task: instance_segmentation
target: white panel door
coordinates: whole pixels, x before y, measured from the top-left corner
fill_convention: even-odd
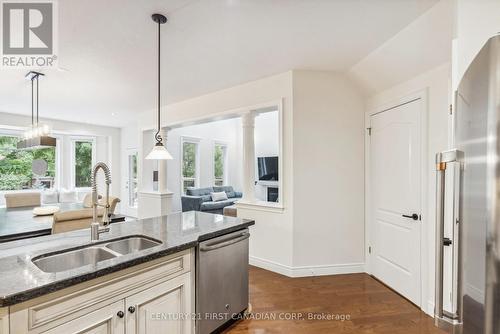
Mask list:
[[[371,251],[371,258],[372,274],[386,284],[419,306],[421,302],[420,298],[421,288],[421,265],[420,260],[421,242],[421,222],[420,218],[421,202],[421,156],[420,113],[422,100],[414,101],[371,116],[370,157],[371,213],[370,217]]]
[[[127,334],[162,334],[166,333],[177,334],[190,334],[192,331],[192,326],[193,318],[191,318],[193,312],[191,302],[191,273],[187,273],[160,284],[127,298],[125,303],[126,307],[126,324]]]

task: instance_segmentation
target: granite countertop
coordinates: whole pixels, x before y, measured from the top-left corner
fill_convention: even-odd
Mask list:
[[[53,215],[41,216],[34,216],[33,213],[34,206],[30,207],[6,208],[0,208],[0,243],[46,235],[50,235],[51,233],[53,222]],[[91,210],[90,208],[84,208],[83,203],[55,203],[47,206],[58,206],[61,212],[84,209]],[[112,222],[125,220],[125,216],[117,215],[112,214],[111,218]]]
[[[118,223],[110,225],[110,232],[101,234],[99,242],[113,239],[117,239],[132,235],[139,235],[148,237],[161,241],[161,245],[134,253],[121,256],[75,269],[57,273],[46,273],[42,271],[31,262],[32,258],[42,254],[57,252],[70,248],[76,248],[90,244],[90,231],[87,229],[5,243],[0,244],[0,307],[12,305],[95,278],[145,262],[197,246],[199,242],[245,228],[254,225],[254,221],[199,212],[192,211],[183,213],[177,213],[166,216]]]
[[[47,235],[51,233],[53,219],[53,215],[41,216],[34,216],[32,212],[35,206],[31,207],[7,208],[0,208],[0,242],[21,239],[25,236]],[[59,207],[61,212],[82,209],[84,208],[82,203],[58,203],[54,205]]]

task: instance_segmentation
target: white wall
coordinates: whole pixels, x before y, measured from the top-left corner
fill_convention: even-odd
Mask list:
[[[111,170],[112,175],[111,194],[120,198],[120,184],[121,180],[120,157],[120,129],[111,127],[93,125],[80,123],[46,119],[40,119],[40,122],[49,125],[55,135],[61,139],[57,142],[59,146],[58,150],[62,154],[60,159],[62,175],[59,175],[59,188],[72,189],[71,178],[71,137],[91,137],[96,139],[96,161],[102,161],[108,164]],[[0,113],[0,127],[4,125],[21,129],[26,128],[28,124],[31,124],[31,117],[6,113]],[[102,176],[98,176],[98,183],[100,191],[104,191],[104,184]]]
[[[363,202],[363,114],[364,100],[350,80],[343,75],[328,72],[292,71],[241,85],[168,106],[163,111],[164,126],[188,125],[202,119],[227,117],[233,113],[237,115],[243,111],[255,110],[277,101],[282,101],[282,138],[283,189],[282,208],[243,205],[238,208],[239,217],[255,219],[256,225],[251,229],[250,252],[250,263],[291,276],[363,271],[364,247]],[[138,129],[154,128],[154,111],[141,115]],[[257,154],[274,153],[274,148],[257,146]],[[313,179],[319,175],[327,175],[321,185]],[[324,185],[328,192],[325,196],[317,191]],[[256,121],[256,137],[260,137],[259,132],[259,116]],[[326,158],[320,153],[326,149],[327,164],[322,161]],[[170,132],[168,142],[175,141]],[[168,174],[172,173],[173,166],[168,166]],[[298,172],[294,172],[295,164],[299,166]],[[294,192],[296,184],[300,189]],[[146,189],[151,186],[145,182]]]
[[[469,65],[489,38],[500,33],[500,1],[496,0],[456,0],[456,46],[454,49],[454,69],[456,77],[454,81],[454,88],[457,88],[459,82]]]
[[[358,88],[344,75],[330,72],[302,71],[293,71],[294,127],[293,131],[294,163],[294,267],[302,274],[312,274],[364,271],[364,214],[363,210],[364,194],[364,100]]]
[[[282,162],[286,166],[283,177],[283,209],[256,208],[240,208],[237,213],[240,217],[255,219],[256,224],[251,230],[252,236],[250,240],[250,254],[252,263],[267,267],[288,274],[292,265],[293,193],[293,185],[292,178],[293,174],[292,127],[292,72],[287,72],[277,75],[243,84],[167,106],[162,108],[162,126],[169,126],[188,123],[202,119],[225,117],[234,112],[234,116],[243,111],[249,111],[278,102],[282,102],[283,134],[283,151]],[[141,131],[154,128],[156,115],[154,109],[139,115],[137,129]],[[140,172],[144,173],[142,169],[144,155],[142,139],[139,137],[140,163]],[[141,184],[139,188],[143,191],[151,190],[148,184]]]
[[[424,295],[422,302],[422,308],[429,314],[433,314],[434,292],[434,286],[435,226],[435,153],[448,149],[448,132],[450,120],[449,110],[451,85],[450,81],[451,71],[450,63],[447,63],[407,81],[370,97],[367,103],[367,110],[374,110],[420,90],[427,90],[428,96],[427,139],[427,168],[425,172],[426,183],[423,188],[427,195],[427,201],[424,205],[422,222],[423,232],[422,236],[427,239],[427,247],[423,249],[424,265],[422,269],[422,287]]]
[[[364,88],[367,94],[372,95],[404,82],[450,60],[452,42],[454,13],[453,6],[453,0],[441,0],[399,32],[388,40],[351,68],[348,73]],[[474,2],[477,0],[464,0]]]
[[[182,211],[180,196],[181,196],[181,141],[182,137],[194,138],[198,140],[199,158],[199,187],[209,187],[213,186],[214,176],[213,178],[214,168],[213,151],[215,143],[223,143],[227,145],[227,185],[233,186],[236,191],[242,191],[242,172],[241,137],[241,120],[238,118],[229,119],[173,129],[168,132],[167,148],[174,159],[167,162],[167,188],[174,193],[173,195],[172,212]]]

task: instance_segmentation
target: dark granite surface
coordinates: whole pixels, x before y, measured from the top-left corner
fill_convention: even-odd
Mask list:
[[[51,234],[53,219],[53,215],[41,216],[34,216],[32,212],[35,207],[20,207],[18,208],[0,208],[0,243],[16,240]],[[83,209],[83,203],[59,203],[48,206],[57,206],[60,208],[60,212]],[[112,221],[123,221],[126,217],[119,215],[113,215]]]
[[[0,307],[18,303],[98,277],[186,249],[197,246],[198,242],[229,233],[253,225],[254,221],[192,211],[154,218],[112,224],[108,233],[101,234],[99,243],[132,235],[142,235],[162,241],[161,245],[138,252],[121,256],[100,262],[95,265],[89,265],[72,270],[56,273],[46,273],[42,271],[31,262],[32,258],[43,254],[57,252],[71,248],[76,248],[90,244],[90,230],[86,229],[53,235],[15,241],[0,244]]]
[[[37,232],[44,230],[50,230],[52,227],[53,217],[52,215],[42,216],[34,216],[32,212],[34,207],[21,207],[19,208],[0,208],[0,238],[7,237],[14,235]],[[61,212],[72,210],[83,209],[83,203],[58,203],[53,206],[59,206]]]

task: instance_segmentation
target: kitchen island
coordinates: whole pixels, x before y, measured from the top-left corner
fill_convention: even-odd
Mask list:
[[[160,217],[113,224],[109,232],[102,234],[99,241],[91,243],[89,229],[0,244],[0,333],[160,333],[193,333],[195,320],[196,272],[195,252],[200,243],[245,229],[255,223],[253,221],[198,212],[186,212]]]

